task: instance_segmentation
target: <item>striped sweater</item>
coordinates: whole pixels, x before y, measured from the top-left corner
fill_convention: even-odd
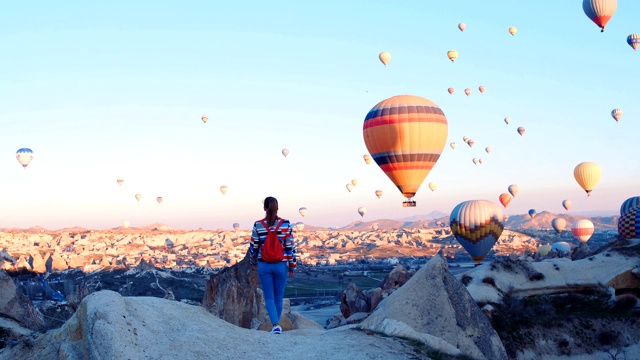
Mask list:
[[[293,271],[296,267],[296,257],[294,239],[292,233],[292,228],[288,219],[282,219],[284,220],[277,233],[279,239],[284,249],[284,261],[288,262],[289,271]],[[250,261],[251,265],[255,265],[262,260],[261,255],[262,247],[267,236],[268,232],[267,230],[260,221],[256,221],[253,227],[249,250],[250,252]],[[281,218],[278,217],[274,225],[269,228],[273,229],[276,227]]]

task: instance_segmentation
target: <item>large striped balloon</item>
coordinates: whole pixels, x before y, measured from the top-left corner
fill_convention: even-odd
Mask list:
[[[640,196],[637,196],[629,198],[622,203],[620,210],[620,215],[622,215],[632,208],[640,206]]]
[[[603,32],[605,27],[615,12],[617,7],[617,0],[583,0],[583,10],[588,17],[597,25],[601,28],[601,32]]]
[[[634,239],[640,237],[640,207],[633,207],[624,213],[619,219],[617,224],[618,228],[619,237],[622,239]]]
[[[500,236],[504,228],[503,222],[503,213],[499,205],[487,200],[470,200],[458,204],[453,210],[450,216],[450,225],[452,233],[456,239],[476,262],[480,263],[489,252]]]
[[[590,220],[586,219],[580,219],[575,222],[572,226],[571,231],[574,236],[582,243],[586,243],[590,239],[594,232],[594,225]]]
[[[391,180],[405,197],[410,199],[415,195],[424,180],[438,160],[445,146],[448,134],[448,125],[446,117],[440,108],[431,101],[417,96],[407,95],[399,95],[382,101],[373,107],[366,116],[363,126],[363,136],[367,149],[377,164]]]

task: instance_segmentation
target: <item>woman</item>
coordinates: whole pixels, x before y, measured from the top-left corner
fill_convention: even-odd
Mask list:
[[[273,325],[271,333],[280,334],[282,329],[279,323],[282,314],[284,293],[286,285],[287,275],[292,278],[296,264],[295,250],[290,221],[277,216],[278,208],[278,201],[273,197],[267,197],[264,201],[265,218],[254,223],[250,245],[250,261],[253,268],[257,268],[264,295],[266,307],[270,320]],[[277,239],[282,248],[282,254],[276,261],[268,262],[263,258],[263,248],[269,232],[277,233]]]

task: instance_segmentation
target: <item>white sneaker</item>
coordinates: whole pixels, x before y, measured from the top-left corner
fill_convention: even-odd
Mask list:
[[[282,330],[281,326],[280,325],[277,325],[273,326],[273,327],[271,331],[272,334],[281,334]]]

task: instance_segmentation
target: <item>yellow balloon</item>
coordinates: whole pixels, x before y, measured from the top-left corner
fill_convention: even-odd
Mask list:
[[[391,58],[391,54],[388,52],[384,51],[379,54],[379,58],[382,63],[386,66],[389,61]]]
[[[601,177],[602,171],[601,167],[597,164],[593,162],[584,162],[577,165],[574,169],[574,176],[579,185],[585,190],[588,197],[598,183]]]
[[[447,53],[448,58],[453,62],[458,56],[458,52],[455,50],[449,50]]]
[[[513,37],[517,32],[517,28],[515,27],[511,27],[509,28],[509,32]]]

